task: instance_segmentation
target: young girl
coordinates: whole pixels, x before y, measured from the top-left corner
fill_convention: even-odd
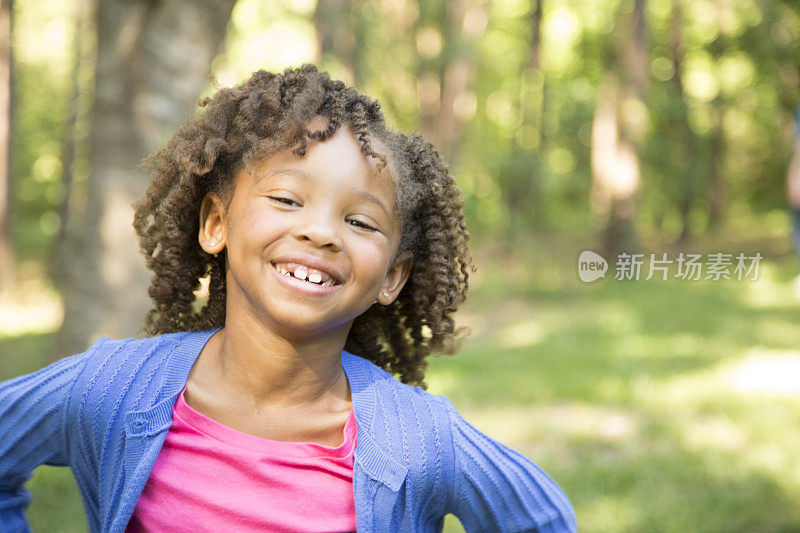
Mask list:
[[[145,197],[135,207],[134,226],[153,278],[149,293],[155,304],[146,319],[147,339],[99,340],[87,351],[0,385],[0,532],[28,530],[24,512],[31,496],[22,485],[40,463],[72,467],[92,532],[170,531],[441,531],[444,515],[454,513],[468,531],[575,531],[573,508],[560,488],[528,458],[485,435],[465,421],[447,398],[424,391],[425,358],[432,352],[453,353],[459,340],[451,315],[464,300],[472,267],[460,194],[446,164],[427,140],[388,129],[377,103],[308,64],[279,74],[259,71],[248,81],[202,101],[203,111],[181,127],[167,146],[145,161],[153,176]],[[209,300],[199,309],[195,296],[202,278],[209,278]]]

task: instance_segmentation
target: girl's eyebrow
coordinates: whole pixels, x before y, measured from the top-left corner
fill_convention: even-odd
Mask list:
[[[278,174],[289,174],[308,180],[314,181],[316,178],[300,169],[287,167],[285,168],[281,168],[273,169],[264,174],[260,173],[257,176],[255,182],[256,185],[262,181]],[[367,190],[360,189],[355,191],[358,196],[370,202],[377,204],[391,220],[391,213],[385,205],[383,201],[375,195]]]

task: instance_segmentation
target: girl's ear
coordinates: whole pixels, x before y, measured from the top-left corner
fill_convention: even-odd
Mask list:
[[[226,230],[224,206],[220,196],[212,192],[206,194],[203,199],[201,204],[199,216],[199,242],[204,251],[210,254],[216,254],[220,252],[225,248],[226,242]]]
[[[406,252],[397,258],[388,271],[378,296],[378,302],[383,305],[389,305],[396,299],[409,277],[413,266],[413,254],[410,252]]]

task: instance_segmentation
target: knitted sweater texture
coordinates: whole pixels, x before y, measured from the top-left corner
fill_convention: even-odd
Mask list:
[[[79,488],[91,532],[123,533],[171,425],[172,408],[202,347],[216,330],[162,335],[148,339],[99,340],[85,353],[62,359],[39,371],[0,383],[0,533],[29,532],[25,511],[32,495],[23,487],[37,465],[45,464],[71,467]],[[576,530],[575,514],[566,496],[551,478],[522,454],[488,437],[464,420],[448,399],[404,384],[368,360],[343,351],[340,358],[350,385],[353,409],[357,424],[357,444],[354,456],[353,481],[358,531],[441,531],[444,514],[455,514],[467,531],[516,531],[571,532]]]

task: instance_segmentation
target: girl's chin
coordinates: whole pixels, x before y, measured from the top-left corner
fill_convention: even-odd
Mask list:
[[[285,338],[298,340],[302,338],[312,339],[321,335],[340,333],[346,337],[355,318],[351,313],[344,316],[325,313],[318,309],[311,308],[307,302],[299,303],[287,302],[272,312],[265,312],[271,317],[267,320],[263,321],[271,331],[271,333]]]

